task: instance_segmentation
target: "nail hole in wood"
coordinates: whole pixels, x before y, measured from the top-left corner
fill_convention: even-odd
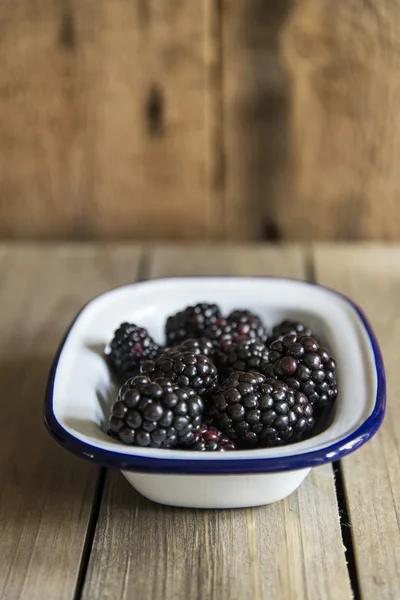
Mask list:
[[[59,34],[59,43],[64,49],[71,50],[74,48],[76,40],[75,24],[75,20],[72,11],[67,11],[62,15],[61,20]]]
[[[275,242],[280,241],[282,238],[281,234],[277,225],[273,220],[271,220],[264,224],[264,240]]]
[[[150,136],[161,136],[164,132],[164,101],[162,89],[159,86],[153,85],[149,92],[146,104],[146,117],[148,129]]]

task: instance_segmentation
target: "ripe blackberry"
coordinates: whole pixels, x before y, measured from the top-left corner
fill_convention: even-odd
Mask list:
[[[145,359],[153,359],[159,354],[159,347],[154,341],[147,331],[147,330],[136,325],[124,322],[115,332],[114,337],[111,341],[109,351],[106,351],[106,355],[111,367],[120,381],[124,382],[129,378],[138,373],[140,369],[140,362]]]
[[[216,347],[214,343],[209,339],[204,337],[198,339],[190,338],[185,340],[173,349],[183,353],[188,352],[197,355],[202,355],[212,357],[216,351]]]
[[[224,318],[220,318],[210,325],[204,330],[204,336],[211,340],[217,347],[223,349],[229,346],[233,343],[250,339],[249,334],[240,334],[236,328],[235,330],[236,323],[231,324]]]
[[[202,394],[213,389],[217,380],[217,371],[215,366],[207,356],[194,354],[189,352],[181,352],[178,350],[171,350],[162,354],[154,361],[145,361],[141,366],[141,372],[150,376],[153,378],[164,377],[174,382],[181,387],[189,387],[194,389],[198,394]]]
[[[168,318],[166,322],[166,336],[168,345],[175,345],[188,338],[197,338],[202,337],[205,329],[222,316],[219,307],[215,304],[200,303],[194,306],[189,306],[184,310]]]
[[[256,339],[248,339],[236,343],[232,343],[216,353],[214,360],[221,380],[230,376],[234,371],[251,372],[259,372],[263,364],[269,360],[269,353],[265,345]]]
[[[117,399],[113,406],[109,424],[109,434],[127,444],[157,448],[169,448],[179,445],[192,445],[195,440],[194,435],[199,431],[201,423],[201,417],[204,407],[202,399],[191,388],[180,388],[172,382],[164,378],[151,380],[148,376],[139,375],[127,381],[120,387]]]
[[[223,348],[228,346],[232,343],[236,343],[240,341],[251,339],[256,339],[260,341],[265,341],[267,337],[267,332],[260,318],[256,315],[246,310],[234,310],[226,319],[222,318],[218,319],[208,326],[204,331],[204,335]]]
[[[290,389],[284,382],[270,378],[266,378],[258,373],[233,372],[211,399],[211,408],[216,424],[241,447],[275,446],[300,440],[303,434],[310,430],[314,424],[312,405],[302,393]]]
[[[213,426],[206,426],[204,423],[200,428],[198,432],[194,434],[195,443],[190,449],[198,451],[227,451],[236,449],[236,443],[233,441],[217,428]]]
[[[267,337],[267,331],[262,321],[259,316],[247,310],[236,310],[231,312],[227,318],[227,322],[231,327],[233,332],[234,332],[238,335],[244,335],[251,339],[258,339],[261,341],[266,341]]]
[[[335,399],[338,394],[336,376],[336,363],[327,350],[321,347],[315,338],[305,335],[290,335],[285,336],[280,340],[273,341],[269,347],[269,363],[263,364],[262,373],[269,377],[276,377],[283,380],[293,389],[305,394],[314,407],[323,407]]]
[[[301,322],[288,320],[285,320],[273,327],[271,334],[272,335],[268,338],[268,342],[271,343],[276,340],[280,340],[286,335],[292,334],[297,335],[305,335],[315,337],[311,329]]]
[[[204,336],[211,340],[217,346],[219,345],[222,339],[229,339],[231,342],[233,334],[231,325],[228,322],[226,318],[220,317],[206,327],[204,331]]]

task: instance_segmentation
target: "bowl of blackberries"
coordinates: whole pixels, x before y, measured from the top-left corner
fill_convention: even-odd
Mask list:
[[[364,314],[351,300],[327,288],[300,281],[279,278],[201,277],[149,281],[125,286],[98,296],[80,312],[63,340],[52,365],[47,388],[44,420],[51,434],[66,449],[97,464],[118,469],[139,492],[151,500],[169,505],[204,508],[231,508],[267,504],[283,499],[300,485],[312,467],[337,460],[360,447],[378,431],[385,413],[385,376],[381,353],[375,336]]]

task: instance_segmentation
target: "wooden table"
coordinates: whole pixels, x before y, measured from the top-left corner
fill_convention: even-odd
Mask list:
[[[3,423],[0,440],[0,597],[6,600],[37,599],[228,600],[349,600],[353,595],[364,600],[400,599],[400,466],[399,462],[400,396],[399,359],[400,309],[400,246],[357,245],[192,247],[113,245],[4,245],[0,247],[0,363]],[[152,504],[138,495],[118,472],[101,470],[69,454],[53,442],[42,424],[42,401],[51,358],[66,327],[82,304],[101,291],[139,279],[194,274],[280,275],[313,279],[348,294],[366,310],[381,342],[387,366],[389,407],[384,425],[375,439],[339,463],[314,469],[299,490],[284,501],[267,507],[227,511],[181,510]]]

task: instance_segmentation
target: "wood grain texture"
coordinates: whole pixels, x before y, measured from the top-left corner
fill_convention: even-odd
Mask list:
[[[40,10],[27,0],[16,3],[8,1],[0,3],[0,233],[1,237],[49,239],[132,238],[203,238],[223,235],[224,216],[218,217],[222,210],[218,172],[220,168],[218,100],[214,101],[218,80],[218,47],[215,3],[210,0],[189,3],[182,0],[138,0],[134,2],[97,0],[40,1]]]
[[[271,597],[277,600],[350,600],[351,596],[342,542],[331,466],[327,465],[312,472],[298,491],[289,498],[274,505],[252,509],[210,511],[175,509],[150,503],[133,490],[118,472],[108,473],[83,595],[84,600],[188,600],[266,600]],[[200,247],[159,247],[150,256],[148,271],[151,277],[206,274],[281,275],[305,277],[305,255],[295,248],[281,249],[262,247],[253,249],[244,247],[207,248],[202,251]]]
[[[289,11],[291,0],[251,0],[223,0],[222,5],[222,48],[223,76],[222,80],[223,98],[225,184],[225,201],[227,208],[228,229],[231,239],[277,239],[282,236],[278,226],[279,216],[290,193],[290,178],[288,156],[290,148],[289,113],[289,79],[282,62],[282,56],[279,49],[279,35]]]
[[[398,166],[400,154],[400,113],[398,109],[400,50],[400,5],[392,0],[380,0],[333,2],[329,0],[296,0],[282,34],[282,46],[291,78],[291,148],[294,183],[294,193],[282,206],[278,214],[279,226],[283,236],[301,240],[338,240],[377,239],[398,240],[400,235],[399,203],[400,173]]]
[[[387,415],[382,428],[372,440],[357,452],[342,461],[359,580],[363,600],[390,600],[400,597],[400,547],[399,543],[400,529],[399,523],[400,505],[400,387],[398,373],[398,340],[400,328],[400,274],[398,266],[400,262],[400,246],[357,245],[339,247],[335,246],[317,247],[314,254],[317,280],[348,295],[365,310],[379,339],[385,360],[388,389]]]
[[[69,323],[83,304],[93,296],[111,287],[135,280],[140,254],[134,247],[46,246],[38,248],[28,245],[20,247],[0,246],[0,276],[2,284],[0,298],[0,375],[2,394],[2,433],[0,437],[0,556],[0,597],[6,600],[40,600],[44,596],[53,600],[72,600],[74,594],[99,471],[61,449],[50,437],[43,424],[42,411],[46,382],[51,360]]]
[[[275,240],[400,239],[399,191],[400,115],[398,108],[400,49],[400,6],[393,0],[348,0],[340,3],[327,0],[162,0],[39,0],[0,1],[0,238],[53,239]]]

